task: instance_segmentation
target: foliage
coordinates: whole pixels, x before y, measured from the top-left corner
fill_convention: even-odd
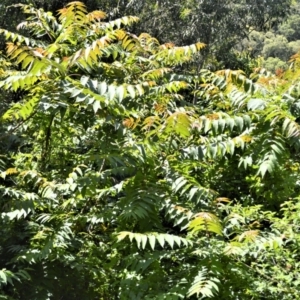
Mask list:
[[[269,58],[263,61],[263,66],[268,70],[274,73],[282,71],[288,69],[288,63],[285,62],[281,60],[277,57],[269,57]]]
[[[159,38],[160,41],[167,42],[173,42],[179,45],[193,43],[199,41],[204,42],[207,46],[205,50],[200,53],[197,60],[200,68],[203,67],[208,68],[211,64],[215,69],[219,66],[232,69],[235,62],[232,58],[231,50],[239,43],[241,39],[249,37],[249,28],[265,32],[276,26],[285,20],[290,11],[293,1],[277,1],[271,0],[263,1],[244,1],[228,0],[213,2],[209,0],[197,1],[193,0],[183,1],[176,0],[170,1],[136,1],[121,1],[124,5],[121,11],[127,11],[140,17],[142,22],[138,25],[138,30],[146,31]],[[215,67],[215,60],[218,62]]]
[[[182,73],[182,65],[193,63],[196,56],[205,50],[205,45],[199,42],[188,46],[175,47],[172,43],[160,44],[158,40],[146,33],[135,35],[125,29],[138,21],[138,17],[128,16],[112,20],[102,11],[87,12],[84,3],[74,1],[60,9],[57,17],[31,5],[19,6],[29,18],[18,26],[22,33],[0,30],[7,40],[6,54],[1,61],[1,88],[5,91],[22,92],[20,99],[1,109],[1,127],[11,144],[0,148],[1,192],[0,285],[2,299],[202,299],[297,299],[299,287],[298,239],[299,145],[299,57],[294,55],[291,69],[276,76],[258,67],[249,78],[242,71],[222,70],[215,72],[203,69]]]
[[[300,49],[300,42],[298,34],[300,23],[299,13],[300,9],[300,3],[296,1],[292,4],[290,13],[287,19],[273,28],[266,32],[259,31],[254,27],[249,27],[249,35],[238,43],[237,49],[250,52],[248,53],[254,58],[259,56],[264,58],[262,66],[272,72],[276,72],[278,70],[286,70],[288,67],[288,61],[291,55],[297,53]]]
[[[193,0],[183,1],[176,0],[170,1],[162,1],[118,0],[87,0],[83,1],[89,10],[100,9],[109,12],[108,17],[110,20],[121,17],[125,14],[138,16],[141,20],[141,22],[132,26],[137,33],[147,32],[158,38],[160,42],[172,42],[178,45],[183,45],[193,43],[200,41],[207,44],[206,50],[201,52],[197,59],[200,65],[213,65],[214,68],[223,67],[229,67],[234,68],[235,61],[233,58],[231,51],[241,39],[248,37],[250,28],[264,32],[273,28],[279,27],[282,22],[286,20],[289,13],[293,13],[293,17],[298,15],[294,1],[288,0],[281,1],[267,0],[263,2],[254,0],[248,1],[236,1],[228,0],[216,3],[206,0],[198,2]],[[13,14],[13,22],[8,22],[3,17],[1,27],[10,30],[14,30],[21,17],[17,10],[10,6],[19,2],[25,4],[30,3],[36,7],[42,8],[46,11],[51,11],[54,15],[60,7],[66,4],[66,1],[50,0],[19,0],[4,0],[3,6],[0,9],[0,15],[5,15],[5,10],[9,5],[10,14]],[[297,27],[297,18],[292,23],[288,22],[289,33],[292,30],[296,31]]]

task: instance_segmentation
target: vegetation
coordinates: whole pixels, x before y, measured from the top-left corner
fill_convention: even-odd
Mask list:
[[[287,70],[289,65],[288,62],[290,56],[296,53],[300,50],[299,28],[300,24],[299,12],[300,10],[300,3],[297,1],[292,5],[290,15],[285,21],[270,29],[266,32],[258,31],[253,27],[251,27],[248,37],[240,42],[237,48],[240,50],[246,51],[250,56],[255,57],[260,56],[262,59],[259,64],[266,68],[270,71],[275,72],[279,69],[283,70]]]
[[[299,127],[300,109],[300,55],[292,56],[290,69],[273,74],[262,68],[251,68],[259,62],[241,52],[236,56],[248,62],[246,71],[228,69],[216,71],[205,69],[199,58],[211,59],[212,46],[198,41],[182,46],[160,41],[148,33],[132,34],[139,19],[130,15],[112,19],[120,10],[107,15],[99,10],[88,12],[85,4],[76,1],[68,4],[55,15],[30,4],[18,5],[28,20],[18,25],[19,32],[4,29],[0,31],[6,41],[6,50],[0,58],[1,91],[0,152],[0,279],[1,299],[158,299],[299,299],[300,184]],[[285,15],[283,1],[271,17],[264,15],[271,23]],[[138,8],[138,2],[131,1],[133,7]],[[255,12],[260,6],[249,7]]]

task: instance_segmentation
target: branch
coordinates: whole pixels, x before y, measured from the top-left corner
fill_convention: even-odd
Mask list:
[[[26,122],[32,118],[37,112],[38,111],[34,111],[30,116],[25,119],[12,129],[7,132],[9,133],[3,134],[4,135],[0,136],[0,140],[1,140],[6,137],[10,135],[14,132],[21,126]]]

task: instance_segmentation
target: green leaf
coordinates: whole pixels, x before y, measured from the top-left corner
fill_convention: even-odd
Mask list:
[[[222,235],[222,227],[220,223],[218,218],[214,215],[210,213],[204,212],[202,212],[195,215],[193,220],[190,222],[189,226],[189,230],[193,231],[191,232],[193,233],[197,233],[201,231],[206,231],[215,233],[219,235]]]
[[[100,101],[95,100],[93,103],[93,109],[96,114],[97,112],[101,107]]]
[[[249,110],[262,110],[264,109],[266,105],[265,106],[266,102],[264,100],[260,99],[250,99],[247,104],[248,111]]]
[[[133,86],[129,85],[128,87],[127,85],[127,90],[131,97],[131,98],[135,98],[135,90]]]
[[[156,237],[154,235],[150,235],[149,238],[149,243],[151,247],[151,248],[153,251],[155,247]]]
[[[3,284],[3,282],[6,286],[7,282],[7,278],[5,270],[6,269],[2,270],[4,269],[0,270],[0,284]]]
[[[165,240],[164,236],[163,235],[159,235],[158,234],[157,239],[162,248],[164,248]]]

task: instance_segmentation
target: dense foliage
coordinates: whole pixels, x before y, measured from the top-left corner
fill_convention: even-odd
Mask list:
[[[241,69],[246,70],[253,61],[249,59],[261,55],[264,59],[263,66],[273,71],[279,68],[287,68],[286,58],[298,51],[300,46],[297,32],[300,25],[299,20],[299,5],[297,0],[266,0],[262,1],[248,0],[213,1],[209,0],[198,1],[190,0],[185,1],[177,0],[168,1],[128,0],[83,0],[89,12],[96,9],[108,12],[107,19],[112,20],[129,14],[140,17],[140,22],[132,25],[130,29],[137,34],[146,32],[155,37],[162,43],[171,42],[177,45],[184,45],[199,42],[205,43],[206,47],[198,56],[197,63],[199,68],[204,67],[216,70],[222,68]],[[2,0],[0,8],[0,27],[14,31],[17,25],[24,16],[14,5],[20,2],[24,4],[31,3],[34,7],[55,13],[69,1],[65,0]],[[8,13],[11,18],[5,18]],[[280,51],[275,50],[280,47]]]
[[[7,42],[6,52],[0,58],[1,89],[0,198],[0,299],[202,299],[299,299],[299,231],[300,219],[299,190],[300,108],[299,55],[293,56],[290,70],[274,75],[258,67],[248,78],[242,71],[222,70],[216,72],[194,67],[207,46],[199,42],[186,46],[175,47],[171,42],[162,44],[148,33],[136,35],[127,30],[139,21],[137,17],[129,16],[113,19],[102,11],[88,11],[82,2],[71,2],[58,11],[57,17],[31,5],[19,5],[28,18],[17,26],[21,33],[0,29]],[[13,101],[5,100],[6,93],[18,94]]]
[[[299,14],[300,10],[300,2],[295,2],[292,7],[290,15],[285,21],[266,32],[257,31],[255,28],[250,28],[249,33],[246,39],[241,40],[236,48],[247,52],[250,57],[260,57],[260,64],[270,71],[275,72],[288,69],[289,63],[288,63],[290,56],[296,54],[300,49],[300,37],[298,33],[299,32],[300,20]]]

